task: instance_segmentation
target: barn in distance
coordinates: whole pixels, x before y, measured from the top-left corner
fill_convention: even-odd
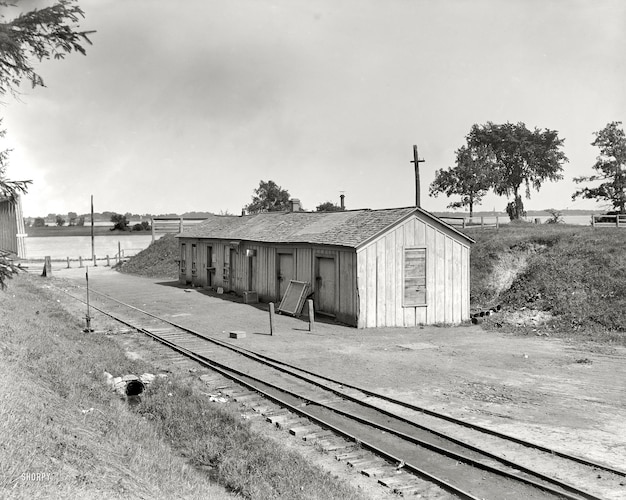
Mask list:
[[[361,328],[378,327],[409,327],[443,323],[454,324],[469,319],[470,249],[473,240],[418,206],[375,210],[366,209],[331,212],[300,212],[298,200],[292,200],[292,210],[285,212],[270,212],[238,216],[213,216],[178,235],[180,252],[179,280],[181,284],[212,288],[221,287],[241,295],[247,291],[255,291],[261,301],[279,302],[291,280],[308,282],[311,287],[316,313],[330,316],[341,322]]]

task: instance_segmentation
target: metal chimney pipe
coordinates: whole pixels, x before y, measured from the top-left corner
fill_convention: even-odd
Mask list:
[[[346,195],[342,194],[340,196],[340,206],[341,210],[345,210],[345,204],[344,202],[345,196]]]

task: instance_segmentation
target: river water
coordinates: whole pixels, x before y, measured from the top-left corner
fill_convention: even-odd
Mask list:
[[[43,259],[46,255],[54,259],[64,259],[68,257],[74,260],[80,257],[84,259],[91,258],[91,236],[52,236],[48,237],[26,237],[26,259]],[[148,247],[153,239],[150,233],[129,236],[112,235],[110,236],[94,236],[94,250],[97,258],[103,258],[109,255],[112,259],[118,252],[118,243],[124,256],[131,256]]]

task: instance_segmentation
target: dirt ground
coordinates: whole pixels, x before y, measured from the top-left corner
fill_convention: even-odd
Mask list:
[[[247,338],[230,341],[281,360],[360,386],[559,450],[625,470],[626,444],[626,348],[594,344],[581,344],[580,340],[556,339],[546,336],[520,335],[514,325],[505,324],[501,329],[486,332],[481,326],[429,327],[406,329],[372,329],[360,330],[331,323],[317,322],[314,333],[308,332],[306,321],[284,316],[278,316],[275,335],[269,336],[268,314],[264,308],[246,305],[196,289],[186,289],[156,280],[123,275],[107,268],[90,269],[90,284],[93,288],[130,302],[143,309],[166,316],[183,325],[226,340],[231,329],[247,331]],[[54,270],[54,282],[69,288],[84,284],[84,269]]]

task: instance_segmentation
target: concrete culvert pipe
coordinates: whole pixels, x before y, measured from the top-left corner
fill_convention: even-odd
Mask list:
[[[126,384],[125,392],[127,396],[137,396],[143,393],[145,389],[144,384],[139,380],[129,380]]]

